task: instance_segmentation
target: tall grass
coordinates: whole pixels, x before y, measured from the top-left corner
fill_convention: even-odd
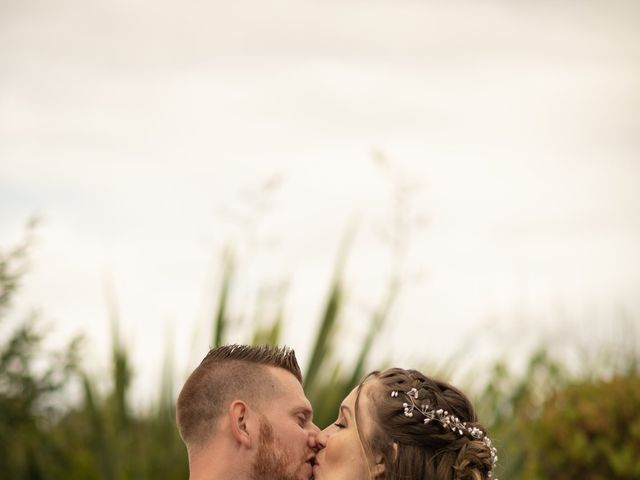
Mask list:
[[[110,375],[106,390],[97,388],[105,382],[85,372],[78,360],[78,341],[74,340],[62,352],[47,353],[41,349],[43,333],[36,319],[29,318],[12,330],[3,322],[24,276],[29,239],[14,249],[0,254],[0,416],[0,479],[24,480],[47,479],[161,480],[188,478],[186,453],[175,428],[174,383],[171,345],[167,344],[162,376],[156,400],[142,412],[132,410],[130,396],[133,377],[130,356],[118,332],[119,321],[114,301],[110,301],[111,343]],[[509,359],[500,360],[492,366],[482,365],[484,382],[469,385],[471,395],[476,401],[481,419],[488,427],[500,451],[499,477],[503,479],[539,478],[532,456],[547,454],[544,449],[552,435],[545,435],[554,427],[539,421],[549,409],[549,400],[569,386],[581,382],[591,385],[600,381],[603,376],[591,373],[576,376],[543,347],[530,356],[527,368],[517,372],[510,369]],[[324,427],[334,419],[339,404],[371,365],[370,352],[384,327],[399,289],[398,279],[392,277],[378,307],[371,315],[353,363],[345,363],[335,348],[335,340],[343,323],[345,292],[342,270],[347,251],[346,246],[339,255],[334,274],[328,288],[306,365],[304,388],[316,411],[316,423]],[[232,255],[226,253],[212,323],[212,346],[229,342],[233,324],[229,309],[229,299],[234,287],[235,266]],[[279,344],[287,323],[280,309],[268,322],[255,322],[244,342]],[[608,364],[600,367],[607,375],[638,379],[638,351],[630,350],[621,362],[618,354],[602,357]],[[78,385],[82,394],[80,404],[71,404],[59,399],[70,384]],[[626,453],[623,460],[625,468],[632,472],[636,466]],[[48,366],[43,373],[34,366],[43,363]],[[610,438],[611,446],[618,440]]]

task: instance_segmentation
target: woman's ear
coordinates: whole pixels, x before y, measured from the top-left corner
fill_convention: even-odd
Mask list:
[[[386,470],[385,457],[381,453],[377,453],[375,457],[375,463],[372,469],[372,473],[374,478],[383,477]],[[392,445],[393,452],[392,457],[393,462],[397,459],[398,451],[398,447],[397,443],[393,442]]]
[[[373,467],[371,472],[373,477],[374,478],[378,478],[382,477],[385,471],[385,465],[383,460],[382,462],[378,463],[376,463]]]
[[[230,404],[228,413],[230,422],[231,434],[236,441],[247,448],[251,448],[251,436],[247,424],[247,418],[249,414],[249,407],[241,400],[235,400]]]

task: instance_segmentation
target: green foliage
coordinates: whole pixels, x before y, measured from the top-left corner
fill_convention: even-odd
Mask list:
[[[570,478],[631,480],[640,478],[640,387],[640,376],[614,378],[608,381],[584,382],[570,385],[550,396],[545,402],[541,415],[530,424],[524,479]]]
[[[499,452],[499,463],[498,478],[520,478],[528,453],[525,442],[530,433],[529,425],[538,414],[545,398],[568,381],[570,377],[559,362],[554,359],[546,349],[540,349],[532,353],[526,366],[521,373],[511,372],[507,360],[499,360],[493,365],[488,376],[482,379],[483,385],[472,387],[471,390],[480,390],[477,400],[478,415],[484,425],[488,427],[491,437]]]
[[[31,224],[25,237],[18,246],[6,252],[0,250],[0,470],[4,478],[45,478],[50,468],[60,468],[60,448],[51,432],[52,422],[61,414],[60,397],[77,364],[78,339],[74,339],[63,352],[48,352],[43,346],[44,330],[37,316],[32,314],[14,326],[10,326],[8,315],[14,296],[19,290],[20,282],[27,269],[26,260],[34,224]]]
[[[305,391],[315,410],[315,420],[318,425],[325,426],[335,420],[341,402],[359,382],[365,374],[370,350],[380,331],[386,319],[397,292],[397,283],[394,281],[390,283],[387,294],[379,308],[371,315],[366,335],[354,364],[345,366],[335,354],[333,350],[333,340],[340,325],[336,320],[340,311],[343,296],[341,287],[337,279],[331,289],[326,304],[325,313],[320,324],[310,363],[316,362],[316,370],[310,380],[308,370],[305,382]],[[375,368],[381,368],[379,363]]]
[[[87,479],[122,480],[188,477],[186,452],[175,430],[173,398],[164,391],[158,405],[140,415],[133,415],[128,398],[132,376],[129,354],[118,337],[116,314],[112,312],[113,337],[110,386],[106,393],[98,393],[94,380],[81,370],[78,357],[79,339],[74,339],[62,352],[47,352],[43,344],[45,335],[37,317],[32,315],[12,328],[7,324],[7,314],[25,273],[28,249],[31,243],[31,228],[19,246],[7,252],[0,252],[0,327],[2,334],[0,344],[0,477],[14,480],[59,479]],[[82,391],[82,401],[78,406],[69,405],[62,397],[75,383]]]
[[[319,321],[312,348],[304,373],[304,389],[314,408],[314,421],[321,426],[326,426],[335,419],[341,401],[357,384],[365,373],[370,351],[387,317],[398,290],[398,282],[393,278],[379,308],[370,317],[367,331],[354,365],[345,365],[335,352],[336,339],[341,327],[340,318],[344,307],[345,289],[342,279],[342,271],[347,255],[352,233],[346,237],[338,256],[335,270]],[[233,321],[228,312],[229,296],[231,292],[232,279],[235,273],[231,254],[227,250],[223,257],[223,266],[213,327],[215,345],[229,343],[280,344],[284,321],[281,309],[271,321],[261,322],[259,318],[254,319],[251,336],[245,339],[233,337]]]
[[[109,480],[126,480],[160,478],[186,478],[188,474],[185,449],[176,433],[174,401],[171,395],[167,393],[170,367],[165,367],[165,380],[157,404],[148,411],[135,416],[130,406],[129,392],[132,376],[128,351],[124,346],[117,332],[117,319],[113,312],[112,321],[111,381],[108,392],[99,395],[93,381],[85,372],[82,376],[83,402],[78,408],[70,410],[54,429],[55,433],[70,445],[74,445],[73,454],[68,460],[71,469],[84,472],[86,476],[77,478],[91,478]]]
[[[7,321],[13,299],[25,274],[29,235],[16,249],[0,253],[0,452],[0,477],[18,480],[48,479],[153,480],[188,478],[186,451],[176,431],[173,369],[170,343],[165,354],[164,369],[157,400],[142,411],[131,408],[130,391],[135,374],[131,366],[130,353],[119,336],[117,312],[111,301],[112,350],[108,382],[79,368],[77,338],[60,352],[47,352],[43,345],[46,332],[33,314],[11,327]],[[532,354],[525,369],[516,372],[507,360],[497,362],[492,368],[479,367],[466,389],[476,401],[481,421],[489,428],[490,434],[499,451],[498,479],[509,479],[640,478],[640,416],[640,383],[638,354],[634,351],[621,362],[618,352],[600,358],[603,368],[578,377],[569,371],[544,348]],[[315,409],[315,422],[322,427],[334,420],[340,402],[371,367],[384,368],[379,361],[373,364],[369,358],[371,348],[379,337],[398,292],[398,280],[391,277],[386,294],[372,313],[354,362],[346,364],[335,349],[340,332],[346,295],[342,274],[346,247],[340,253],[335,275],[330,283],[305,370],[305,390]],[[212,345],[240,342],[279,344],[286,324],[281,307],[267,317],[256,314],[246,338],[236,338],[235,326],[245,320],[229,309],[235,271],[231,254],[225,254],[212,329]],[[63,399],[63,395],[75,387],[80,397],[76,404]]]
[[[230,251],[224,253],[222,279],[220,290],[218,297],[218,304],[214,321],[213,338],[212,345],[215,347],[223,345],[225,336],[229,322],[227,315],[227,307],[232,281],[234,270],[234,266],[233,257]]]
[[[532,480],[588,478],[624,479],[639,478],[640,425],[637,413],[640,406],[640,376],[637,368],[638,356],[633,349],[626,355],[618,350],[618,355],[598,355],[594,357],[600,363],[595,367],[585,360],[581,371],[570,371],[550,353],[550,349],[542,348],[532,354],[522,372],[511,370],[507,361],[497,361],[476,398],[479,416],[482,422],[488,427],[492,440],[499,450],[498,478]],[[618,375],[614,380],[603,381],[611,372]]]

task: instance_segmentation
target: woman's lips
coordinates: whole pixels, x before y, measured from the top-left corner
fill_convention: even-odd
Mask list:
[[[314,480],[318,478],[318,470],[320,465],[318,459],[318,455],[315,456],[313,467],[313,472]]]

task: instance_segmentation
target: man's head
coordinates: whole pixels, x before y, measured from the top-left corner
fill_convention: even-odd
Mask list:
[[[301,383],[301,373],[294,352],[286,348],[267,346],[250,346],[230,345],[212,349],[189,377],[179,396],[177,404],[177,421],[180,434],[187,447],[192,467],[211,445],[232,445],[231,451],[236,453],[235,458],[217,459],[222,462],[250,462],[249,478],[275,478],[285,480],[307,480],[311,475],[311,465],[315,436],[318,430],[312,422],[312,408],[304,394]]]

